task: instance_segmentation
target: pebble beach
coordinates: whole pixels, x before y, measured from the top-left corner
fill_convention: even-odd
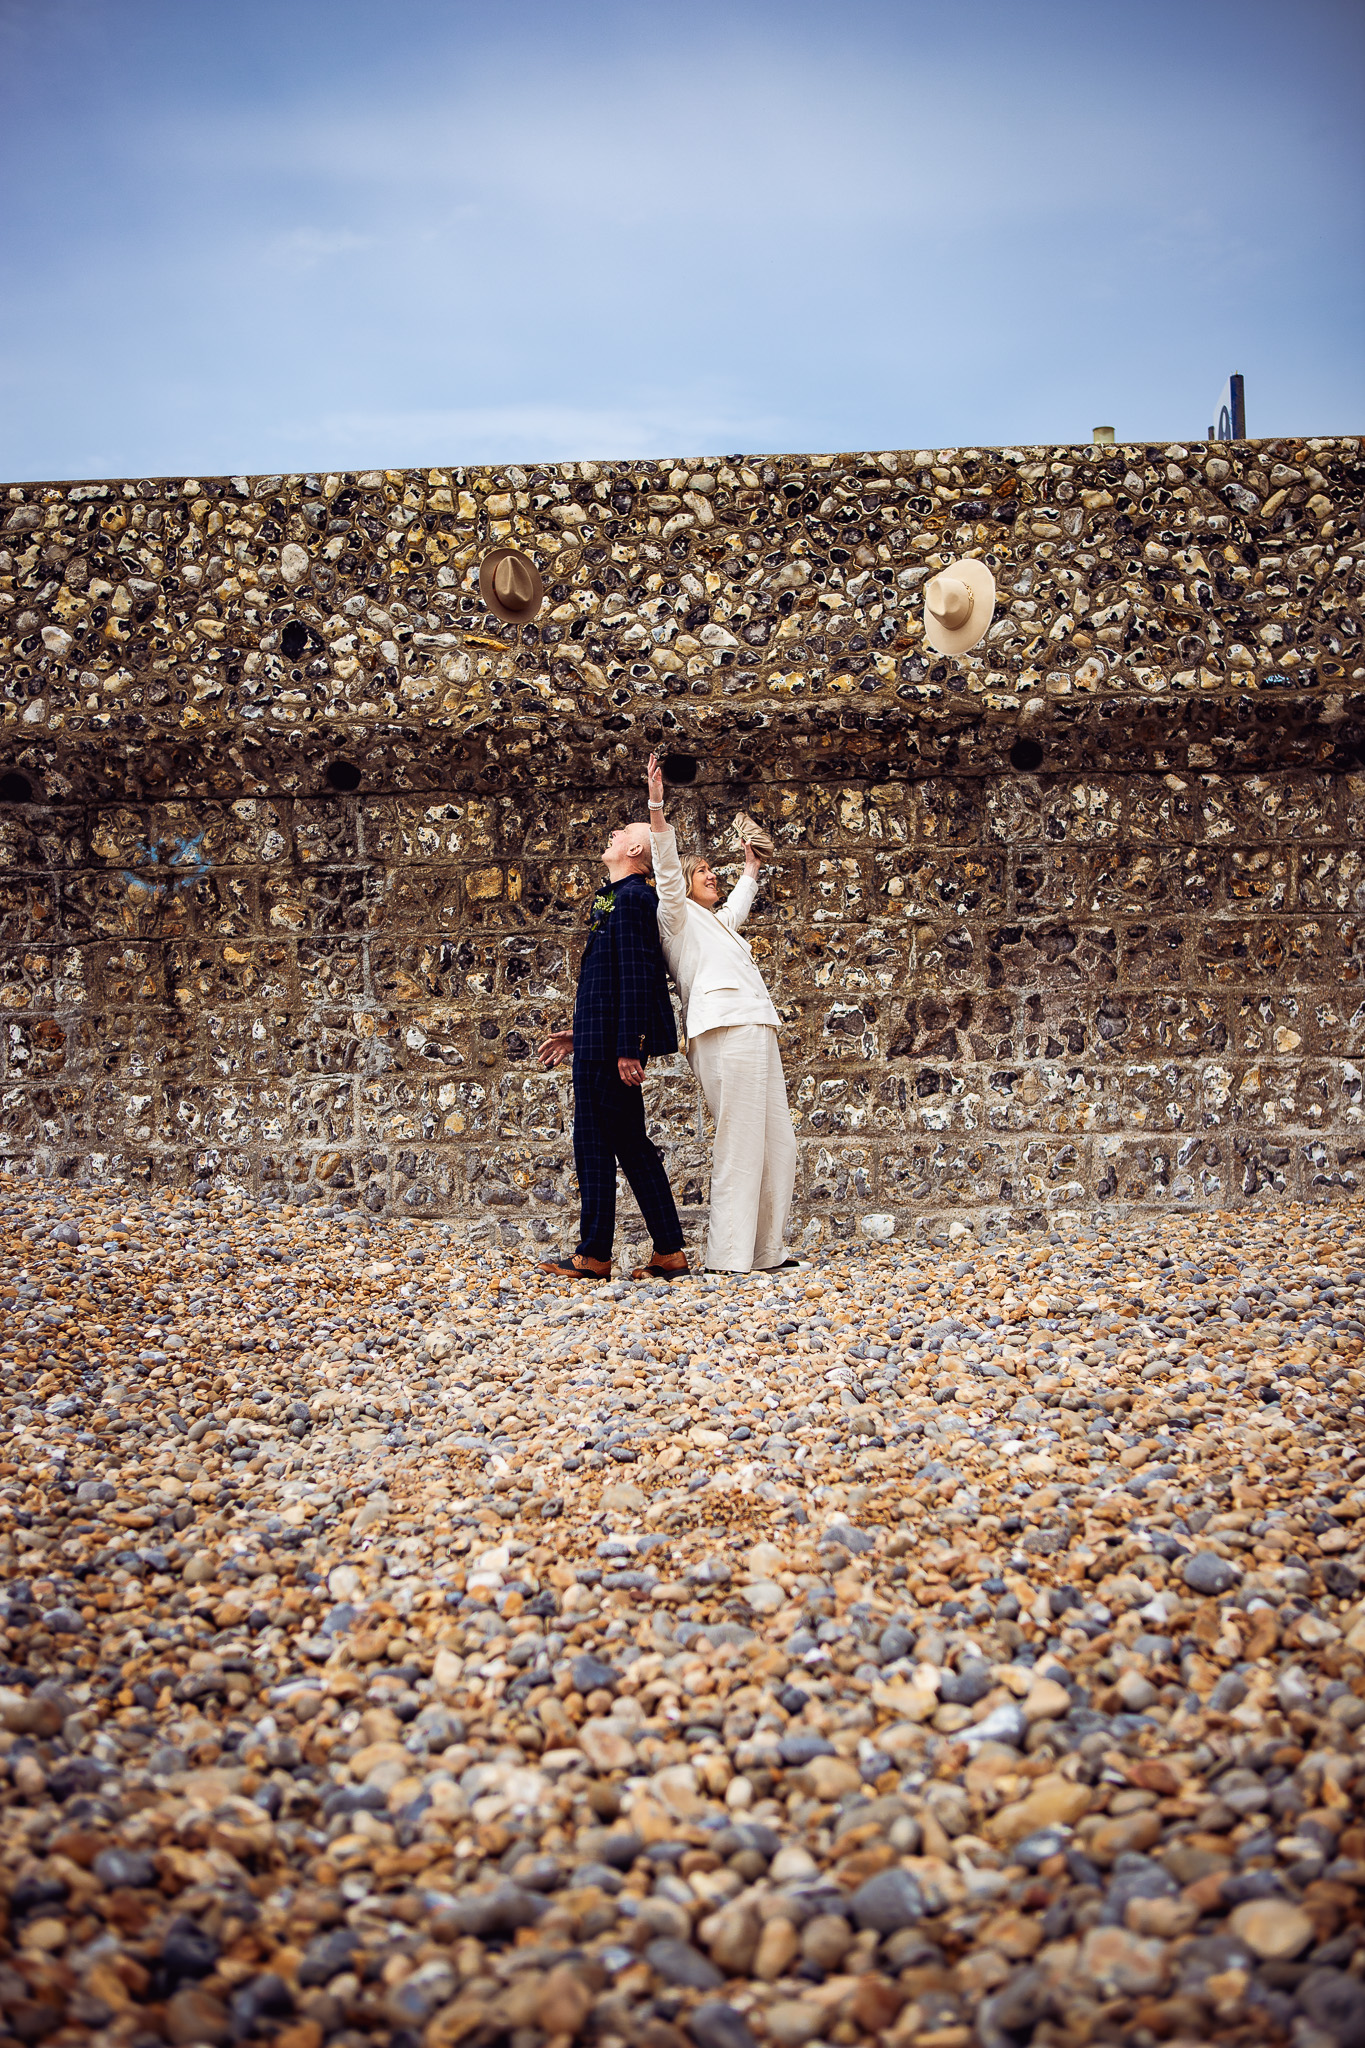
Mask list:
[[[390,2048],[894,2044],[894,2048],[1068,2048],[1093,2043],[1359,2048],[1365,2041],[1365,1370],[1365,1224],[1354,1210],[1068,1219],[1050,1234],[964,1235],[933,1252],[891,1244],[831,1248],[780,1274],[575,1286],[459,1227],[195,1197],[0,1180],[0,2012],[20,2042]]]

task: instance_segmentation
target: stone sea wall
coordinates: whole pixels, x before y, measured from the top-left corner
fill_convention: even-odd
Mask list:
[[[1363,1168],[1361,1064],[1365,1051],[1365,664],[1361,644],[1363,445],[1356,438],[1228,445],[1025,448],[14,486],[0,491],[0,988],[4,1161],[22,1172],[248,1185],[284,1197],[462,1217],[528,1243],[571,1242],[575,1206],[567,1081],[533,1066],[536,1038],[568,1016],[596,853],[610,824],[640,814],[648,750],[667,755],[679,836],[732,860],[728,828],[741,806],[766,821],[782,849],[748,929],[786,1023],[784,1054],[801,1149],[798,1226],[814,1233],[941,1237],[953,1224],[1119,1205],[1355,1197]],[[965,659],[936,658],[921,635],[922,585],[938,566],[967,551],[987,559],[1001,590],[991,635]],[[709,1139],[682,1062],[651,1080],[651,1112],[689,1210],[704,1204]],[[481,608],[476,567],[489,546],[511,541],[542,567],[548,603],[532,627],[506,628]]]

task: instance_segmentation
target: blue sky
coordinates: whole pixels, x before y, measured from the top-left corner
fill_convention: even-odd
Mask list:
[[[465,6],[462,0],[0,0],[0,476],[12,478],[343,468],[488,460],[1070,441],[1107,422],[1125,439],[1201,436],[1227,372],[1243,371],[1252,434],[1348,432],[1365,428],[1365,9],[1333,0],[1013,1],[1009,4],[713,4]]]

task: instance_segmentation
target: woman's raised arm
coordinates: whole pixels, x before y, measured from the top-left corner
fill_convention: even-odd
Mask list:
[[[723,906],[716,914],[719,921],[732,931],[737,932],[747,918],[756,898],[761,864],[751,845],[745,842],[745,869]]]
[[[660,934],[665,946],[681,937],[686,925],[686,884],[677,853],[675,834],[666,821],[663,808],[663,775],[656,756],[651,753],[647,774],[649,809]]]

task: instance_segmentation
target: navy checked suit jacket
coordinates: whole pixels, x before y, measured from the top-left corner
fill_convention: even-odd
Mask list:
[[[667,1055],[677,1051],[677,1032],[658,929],[657,896],[642,876],[633,874],[600,892],[615,897],[611,910],[596,915],[581,965],[573,1021],[574,1058],[613,1060]]]

